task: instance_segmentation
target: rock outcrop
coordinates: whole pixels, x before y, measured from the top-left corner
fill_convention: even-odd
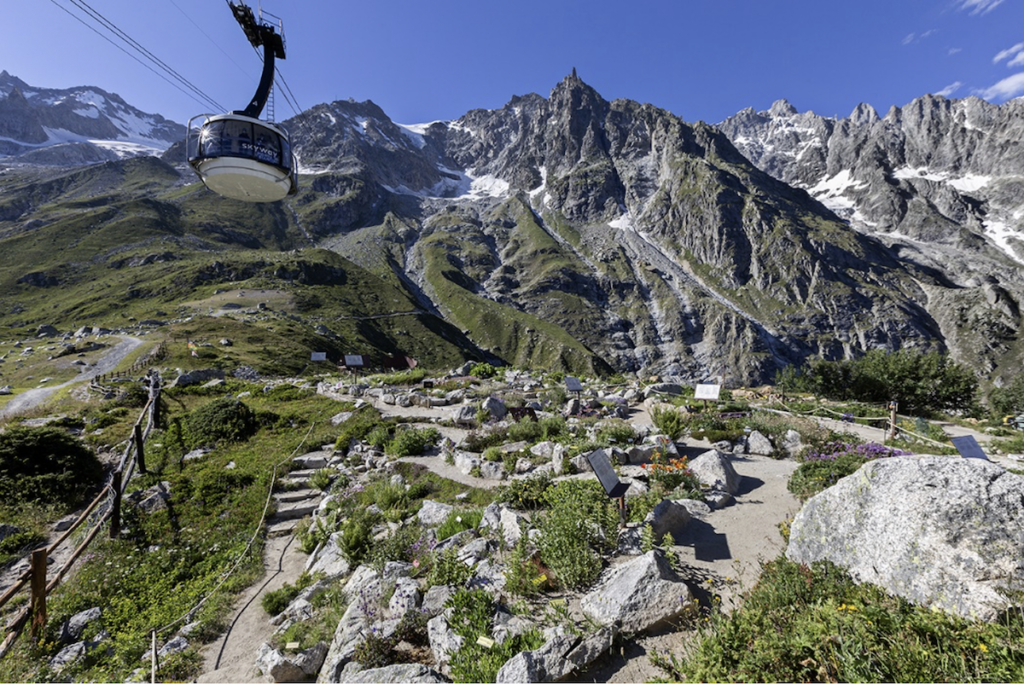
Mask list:
[[[809,500],[793,521],[786,556],[804,564],[826,559],[847,570],[857,581],[875,584],[912,602],[975,619],[992,620],[1021,600],[1011,598],[1012,592],[1024,590],[1024,478],[989,462],[951,457],[897,457],[868,462],[857,471]]]

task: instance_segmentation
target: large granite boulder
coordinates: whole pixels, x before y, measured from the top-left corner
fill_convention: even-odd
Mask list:
[[[305,682],[314,680],[323,664],[328,648],[324,642],[318,642],[316,645],[297,654],[288,654],[273,648],[269,643],[264,643],[258,652],[256,664],[265,677],[270,677],[273,682]]]
[[[786,555],[790,560],[807,564],[826,559],[847,570],[856,581],[873,583],[912,602],[967,617],[991,621],[1016,604],[1006,593],[1024,589],[1024,478],[986,461],[945,457],[899,457],[872,461],[809,500],[794,519]]]
[[[586,615],[603,625],[619,625],[620,631],[627,633],[640,632],[687,612],[692,606],[693,592],[676,574],[669,565],[661,551],[656,549],[625,563],[605,571],[597,587],[581,599],[580,607]]]
[[[731,503],[739,487],[741,478],[736,472],[727,454],[717,450],[708,450],[695,458],[687,464],[705,490],[705,498],[713,508],[721,508]]]

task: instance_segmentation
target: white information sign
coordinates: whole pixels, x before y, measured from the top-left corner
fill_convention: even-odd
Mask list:
[[[721,385],[717,384],[696,384],[694,398],[700,400],[718,401],[720,396]]]
[[[310,360],[314,362],[323,361],[327,361],[327,356],[326,352],[312,352]]]
[[[364,360],[362,355],[345,355],[344,358],[346,367],[364,367]]]

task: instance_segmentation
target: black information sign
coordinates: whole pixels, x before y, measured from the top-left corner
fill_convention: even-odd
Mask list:
[[[583,391],[582,385],[579,379],[571,376],[566,376],[564,379],[567,391],[579,393]]]
[[[974,458],[988,461],[987,457],[973,436],[969,435],[965,436],[950,438],[953,444],[963,458]]]
[[[629,487],[629,483],[624,483],[620,481],[612,466],[609,458],[604,449],[598,449],[587,456],[588,461],[593,469],[606,493],[609,497],[616,498],[622,498]]]

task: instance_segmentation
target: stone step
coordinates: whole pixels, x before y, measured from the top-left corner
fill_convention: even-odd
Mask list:
[[[309,500],[314,498],[321,499],[323,494],[322,490],[309,488],[282,491],[274,494],[274,498],[280,503],[289,503]]]
[[[292,535],[297,527],[298,520],[293,519],[291,520],[283,520],[275,522],[268,522],[266,529],[267,539]]]
[[[314,501],[309,500],[305,501],[286,503],[279,505],[277,510],[271,518],[272,521],[289,520],[297,519],[311,515],[319,506],[319,501]]]

